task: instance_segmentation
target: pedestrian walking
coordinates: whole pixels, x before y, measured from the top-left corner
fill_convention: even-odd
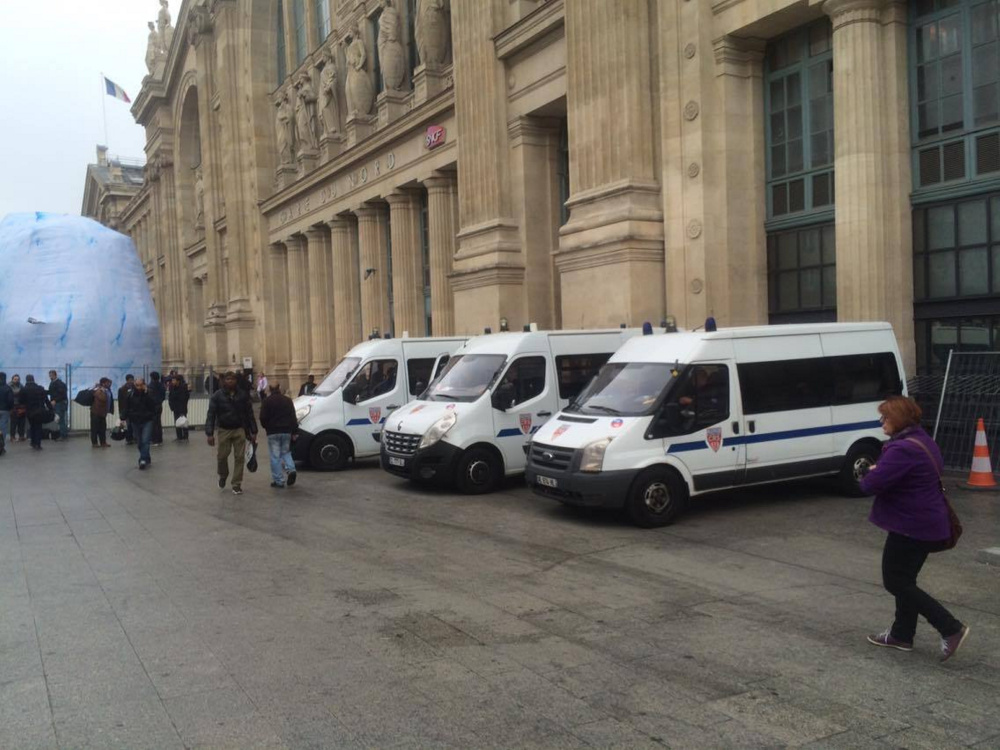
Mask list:
[[[276,382],[269,386],[269,394],[260,409],[260,425],[266,430],[272,483],[271,488],[282,488],[295,485],[297,476],[295,464],[291,452],[291,445],[297,433],[298,424],[292,399],[280,392],[280,384]]]
[[[27,412],[21,401],[21,393],[23,388],[19,374],[14,374],[11,379],[10,386],[13,397],[13,406],[11,412],[11,442],[23,442],[26,438],[26,418]]]
[[[52,420],[52,410],[46,390],[35,382],[34,375],[26,374],[25,384],[20,394],[21,405],[25,409],[29,432],[31,449],[42,450],[41,442],[43,433],[42,425]]]
[[[150,382],[146,387],[156,406],[156,411],[153,422],[151,444],[154,447],[161,447],[163,442],[163,435],[162,418],[163,404],[167,397],[167,392],[161,380],[160,372],[152,371],[150,374]]]
[[[48,396],[54,410],[55,414],[59,419],[59,439],[66,439],[68,436],[67,416],[68,412],[68,390],[66,385],[58,376],[58,372],[50,369],[49,374],[50,382],[48,388]]]
[[[311,374],[307,376],[307,381],[301,385],[297,396],[311,396],[316,390],[315,376]]]
[[[256,391],[261,402],[264,401],[268,394],[268,389],[269,385],[268,380],[264,372],[262,371],[259,376],[256,383]]]
[[[109,448],[107,441],[107,415],[114,415],[114,400],[111,388],[111,379],[104,377],[93,388],[93,402],[90,407],[91,421],[90,436],[93,448]]]
[[[134,375],[128,373],[124,383],[118,390],[117,398],[119,405],[119,418],[125,428],[125,432],[126,436],[125,441],[125,445],[133,445],[135,441],[134,434],[128,412],[128,398],[134,387]]]
[[[150,448],[156,416],[162,405],[158,405],[155,398],[148,388],[144,378],[140,377],[134,380],[133,387],[127,396],[128,400],[127,408],[123,405],[120,409],[130,414],[130,422],[134,435],[134,442],[138,444],[139,459],[138,466],[140,470],[146,469],[151,463]]]
[[[861,490],[876,497],[868,520],[888,533],[882,555],[882,575],[884,588],[895,597],[895,618],[891,628],[867,638],[872,645],[912,652],[918,616],[922,616],[941,634],[940,660],[949,660],[964,642],[970,630],[932,596],[918,587],[917,578],[929,554],[946,549],[952,533],[949,509],[943,492],[940,473],[943,462],[938,446],[920,425],[921,409],[913,399],[894,395],[878,406],[884,431],[889,438],[877,463],[860,482]]]
[[[10,434],[11,422],[11,412],[14,406],[14,397],[13,392],[7,382],[7,376],[6,372],[0,372],[0,456],[5,452],[6,437]]]
[[[168,403],[174,418],[176,436],[175,441],[188,441],[189,433],[187,426],[178,426],[179,420],[183,417],[186,422],[190,397],[190,387],[183,376],[175,373],[172,378],[168,398]]]
[[[217,446],[217,456],[218,484],[220,489],[225,487],[229,474],[228,458],[230,453],[234,453],[234,463],[231,487],[234,495],[241,495],[244,466],[244,454],[247,439],[256,444],[257,436],[257,424],[249,397],[246,391],[238,387],[238,377],[235,372],[227,371],[222,379],[222,388],[214,393],[210,399],[205,429],[209,446]]]

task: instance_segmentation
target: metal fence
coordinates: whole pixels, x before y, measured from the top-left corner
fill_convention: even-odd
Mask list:
[[[1000,352],[959,352],[951,351],[945,374],[918,376],[909,382],[909,392],[923,408],[925,426],[934,436],[941,449],[946,468],[966,471],[970,468],[978,418],[984,419],[993,467],[1000,466]]]

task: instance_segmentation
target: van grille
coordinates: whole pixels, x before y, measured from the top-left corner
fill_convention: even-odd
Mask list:
[[[529,458],[532,464],[536,467],[560,471],[569,471],[575,450],[532,442]]]
[[[385,431],[383,434],[382,439],[388,451],[398,454],[405,455],[411,455],[415,453],[422,437],[421,435],[415,435]]]

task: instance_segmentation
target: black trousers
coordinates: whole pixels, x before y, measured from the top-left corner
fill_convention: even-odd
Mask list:
[[[161,444],[163,441],[162,412],[157,413],[153,422],[151,443],[155,444]]]
[[[26,435],[26,426],[27,420],[25,415],[15,416],[12,412],[11,417],[11,436],[14,437],[16,436],[24,439]]]
[[[28,425],[30,444],[34,447],[41,447],[43,436],[42,422],[28,420]]]
[[[895,620],[890,632],[893,638],[910,643],[914,640],[918,616],[922,616],[945,638],[954,635],[962,628],[962,624],[944,607],[930,595],[917,586],[917,578],[929,554],[941,549],[942,542],[930,542],[914,539],[891,531],[887,537],[883,551],[882,566],[883,583],[886,590],[896,598]]]
[[[106,434],[107,428],[107,417],[91,414],[91,428],[90,435],[92,444],[96,446],[99,442],[102,446],[107,444],[107,438]]]
[[[189,428],[185,427],[186,428],[175,427],[176,436],[178,440],[187,440],[189,436]],[[187,417],[187,414],[186,410],[182,411],[172,410],[175,422],[181,416]]]

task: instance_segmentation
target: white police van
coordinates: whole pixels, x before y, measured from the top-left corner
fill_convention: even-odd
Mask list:
[[[352,348],[318,386],[312,395],[299,397],[294,401],[299,425],[298,437],[293,444],[293,458],[319,470],[342,470],[350,460],[378,456],[379,450],[378,435],[387,416],[422,392],[447,364],[451,354],[465,342],[465,338],[371,339]]]
[[[690,496],[717,490],[817,475],[837,475],[846,493],[857,494],[859,473],[876,461],[884,438],[876,407],[886,396],[906,393],[904,372],[893,330],[887,322],[734,328],[708,332],[674,333],[630,340],[614,355],[574,403],[533,434],[525,477],[536,493],[570,505],[625,508],[634,523],[646,527],[669,524],[683,510]]]
[[[442,374],[419,399],[390,417],[382,434],[381,466],[388,472],[408,479],[453,483],[466,494],[481,494],[493,490],[504,476],[524,471],[526,442],[551,416],[569,403],[625,341],[641,333],[640,329],[615,329],[611,330],[499,333],[478,336],[456,351]]]

